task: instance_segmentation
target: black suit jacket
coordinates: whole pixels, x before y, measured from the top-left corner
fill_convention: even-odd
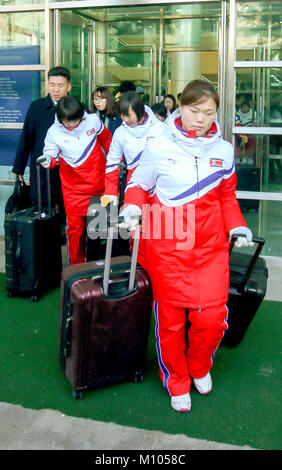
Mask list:
[[[43,154],[44,142],[48,130],[54,122],[55,118],[55,106],[49,94],[46,97],[38,99],[32,102],[29,107],[26,115],[13,167],[12,172],[18,174],[23,175],[30,155],[30,182],[31,198],[33,202],[37,202],[37,186],[36,159]],[[50,172],[51,187],[52,207],[56,204],[62,205],[62,201],[61,188],[58,167]],[[47,203],[47,189],[46,170],[40,167],[41,181],[42,201],[44,205]],[[84,105],[86,111],[89,112],[89,109]]]

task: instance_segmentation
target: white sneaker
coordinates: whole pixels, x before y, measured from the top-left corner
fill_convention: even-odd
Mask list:
[[[193,381],[195,386],[199,393],[204,394],[209,394],[212,388],[212,379],[210,373],[208,372],[203,378],[197,379],[193,378]]]
[[[191,407],[191,401],[190,394],[188,393],[185,394],[180,396],[171,396],[171,405],[174,410],[181,412],[186,412],[190,411]]]

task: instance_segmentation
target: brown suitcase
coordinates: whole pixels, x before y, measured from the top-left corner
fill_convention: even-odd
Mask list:
[[[151,284],[147,274],[140,266],[136,264],[139,236],[137,236],[134,245],[132,258],[125,256],[111,259],[112,232],[110,227],[108,233],[106,256],[105,260],[95,261],[68,267],[62,272],[61,291],[61,309],[59,357],[62,369],[73,390],[73,398],[81,398],[84,391],[96,389],[129,380],[139,382],[143,380],[143,374],[146,362],[147,349],[150,321],[153,301]]]

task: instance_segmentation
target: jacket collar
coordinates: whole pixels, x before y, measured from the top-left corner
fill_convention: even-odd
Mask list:
[[[216,118],[208,133],[206,137],[196,137],[195,132],[193,131],[187,131],[182,128],[180,116],[180,112],[179,108],[173,112],[170,117],[167,124],[169,132],[173,140],[179,140],[185,145],[196,145],[197,143],[207,145],[215,142],[221,138],[221,133],[219,124]]]
[[[44,105],[46,109],[54,108],[55,110],[55,104],[52,99],[49,93],[44,99],[43,97],[44,103]]]

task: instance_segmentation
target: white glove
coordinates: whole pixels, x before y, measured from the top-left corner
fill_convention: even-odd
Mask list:
[[[118,205],[118,196],[110,195],[103,195],[100,200],[101,200],[101,204],[103,207],[107,207],[108,204],[112,202],[114,207]]]
[[[47,156],[45,155],[38,158],[42,159],[40,158],[44,159],[42,158],[45,157],[45,160],[40,161],[40,163],[43,167],[47,169],[48,168],[50,167],[51,161],[51,157],[47,155]]]
[[[252,241],[253,236],[251,230],[246,227],[242,226],[243,227],[238,227],[233,229],[229,231],[229,237],[230,241],[232,237],[234,235],[240,235],[233,244],[238,248],[240,248],[246,246],[253,246],[254,244]]]
[[[141,216],[142,212],[142,210],[136,205],[131,204],[133,205],[129,205],[124,209],[120,212],[119,216],[124,218],[124,222],[119,223],[119,227],[127,228],[129,231],[134,230],[135,230],[137,226],[139,223],[139,216]]]

